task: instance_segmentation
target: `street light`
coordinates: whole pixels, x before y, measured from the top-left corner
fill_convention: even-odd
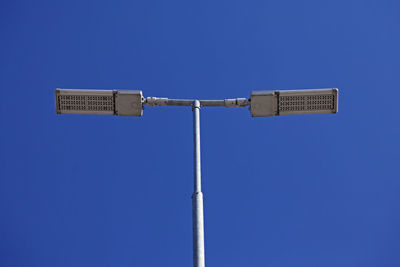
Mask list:
[[[337,113],[338,107],[338,91],[337,87],[332,89],[322,89],[300,90],[289,90],[267,91],[253,91],[251,94],[251,116],[256,117],[274,116],[283,115],[306,114],[331,113]]]
[[[338,89],[333,88],[331,89],[291,90],[265,91],[255,91],[251,92],[250,99],[241,98],[218,100],[167,99],[169,98],[150,97],[144,98],[141,91],[137,90],[102,90],[56,89],[55,92],[56,110],[57,114],[96,114],[128,116],[142,116],[143,106],[191,106],[193,113],[194,159],[194,191],[192,196],[193,240],[193,267],[205,267],[204,245],[203,195],[201,189],[201,169],[200,146],[200,107],[203,106],[243,107],[250,106],[251,116],[256,117],[264,117],[281,115],[302,114],[335,113],[338,111]]]
[[[143,105],[142,107],[143,99],[142,92],[138,90],[92,90],[70,89],[56,89],[55,94],[56,110],[57,114],[86,114],[109,115],[132,116],[142,116]]]

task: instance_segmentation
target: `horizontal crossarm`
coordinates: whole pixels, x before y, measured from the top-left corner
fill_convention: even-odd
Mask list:
[[[148,106],[192,106],[194,100],[192,99],[174,99],[154,97],[147,97],[146,99],[145,97],[143,104],[144,104]],[[234,98],[236,99],[214,100],[199,100],[200,104],[200,106],[208,106],[212,107],[212,106],[235,107],[244,107],[249,105],[250,103],[248,99],[244,98]]]

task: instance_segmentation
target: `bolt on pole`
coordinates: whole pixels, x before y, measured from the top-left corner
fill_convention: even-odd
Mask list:
[[[194,191],[192,197],[193,238],[193,267],[205,267],[204,235],[204,226],[203,203],[203,195],[201,191],[201,164],[200,141],[200,101],[196,100],[192,103],[193,115],[193,119],[194,161]]]

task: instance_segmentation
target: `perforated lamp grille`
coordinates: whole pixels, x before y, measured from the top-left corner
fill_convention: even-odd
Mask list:
[[[333,110],[335,105],[334,100],[334,95],[320,95],[298,96],[279,96],[279,111],[282,112],[311,111],[326,111]]]
[[[69,111],[107,111],[114,112],[114,96],[99,96],[77,95],[58,95],[59,106],[60,110]]]

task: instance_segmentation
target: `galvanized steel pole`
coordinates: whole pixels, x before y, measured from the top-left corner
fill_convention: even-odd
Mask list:
[[[193,234],[193,267],[205,267],[204,239],[204,226],[203,203],[203,195],[201,191],[201,165],[200,142],[200,101],[196,100],[192,102],[193,116],[193,126],[194,148],[194,191],[192,197],[192,202]]]
[[[203,197],[201,189],[201,166],[200,143],[200,106],[217,107],[244,107],[249,105],[249,100],[245,98],[241,98],[218,100],[202,100],[180,99],[173,99],[154,97],[148,97],[144,99],[144,104],[148,106],[192,106],[193,115],[194,161],[194,191],[192,197],[192,209],[193,231],[193,267],[205,267],[204,231]]]

